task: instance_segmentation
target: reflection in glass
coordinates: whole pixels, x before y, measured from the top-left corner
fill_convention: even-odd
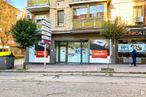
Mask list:
[[[97,7],[95,6],[90,6],[90,17],[96,17],[96,13]]]

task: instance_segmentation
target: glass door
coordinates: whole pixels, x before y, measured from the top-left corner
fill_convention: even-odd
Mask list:
[[[60,62],[64,63],[65,61],[66,63],[66,52],[67,54],[66,50],[66,46],[60,46]]]

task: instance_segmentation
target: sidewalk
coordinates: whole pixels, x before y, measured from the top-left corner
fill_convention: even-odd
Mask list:
[[[46,66],[46,69],[44,69],[44,65],[42,64],[36,64],[38,65],[34,64],[30,64],[26,66],[29,69],[27,70],[22,72],[42,73],[102,73],[101,70],[101,68],[107,68],[107,64],[97,65],[99,64],[81,64],[83,65],[79,64],[50,64]],[[110,63],[109,67],[114,69],[114,73],[118,73],[133,74],[145,74],[146,76],[146,64],[137,64],[137,66],[135,67],[130,67],[129,64],[113,64],[111,65]],[[22,68],[23,60],[17,60],[17,62],[15,62],[15,66],[14,67],[16,68],[12,69],[4,70],[0,70],[2,72],[20,72],[20,70],[18,69]]]

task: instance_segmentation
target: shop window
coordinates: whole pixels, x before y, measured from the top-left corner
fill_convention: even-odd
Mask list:
[[[81,60],[81,43],[79,42],[68,42],[68,62],[80,62]]]
[[[122,39],[124,40],[119,40],[118,49],[118,56],[121,57],[129,57],[130,56],[133,49],[133,46],[137,51],[137,57],[146,57],[146,39],[131,39],[127,40],[129,39],[126,40]]]
[[[63,26],[64,24],[64,10],[60,10],[56,13],[58,14],[58,18],[57,25],[59,26]]]
[[[109,40],[105,39],[99,39],[97,40],[91,40],[90,43],[90,57],[89,55],[90,59],[90,63],[109,63],[110,60],[109,60],[108,56],[110,55],[109,44]]]
[[[89,55],[88,42],[82,42],[82,63],[88,63],[89,61],[88,57]]]

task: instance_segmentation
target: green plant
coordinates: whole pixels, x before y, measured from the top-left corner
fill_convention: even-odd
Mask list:
[[[14,39],[18,46],[19,47],[25,50],[26,50],[27,47],[30,47],[37,43],[38,43],[38,38],[36,36],[37,32],[36,31],[36,26],[35,22],[34,22],[31,20],[23,19],[21,19],[17,21],[16,25],[13,26],[11,30],[12,36],[13,34]],[[23,69],[27,68],[26,67],[26,63],[25,62],[27,61],[25,61],[23,65]],[[26,60],[26,56],[25,55],[25,60]]]
[[[121,21],[123,20],[119,17],[116,17],[115,20],[111,21],[112,20],[105,21],[103,22],[102,27],[101,35],[107,39],[112,40],[112,51],[111,55],[113,60],[112,61],[114,64],[115,62],[115,49],[116,39],[117,41],[120,37],[124,36],[124,35],[127,30],[127,26],[124,21]]]

